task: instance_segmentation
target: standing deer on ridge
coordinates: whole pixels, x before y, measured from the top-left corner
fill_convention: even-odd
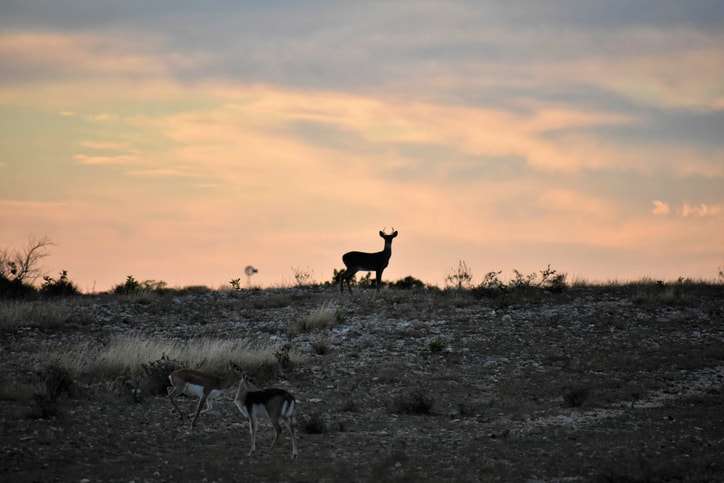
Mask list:
[[[351,288],[350,281],[358,271],[376,271],[376,290],[380,291],[381,277],[384,270],[388,265],[391,254],[391,250],[392,240],[399,234],[393,227],[393,233],[388,235],[383,231],[379,231],[379,236],[383,238],[385,242],[383,251],[371,253],[354,251],[347,252],[343,255],[342,260],[346,267],[340,277],[340,290],[343,294],[345,279],[350,293],[352,293]]]

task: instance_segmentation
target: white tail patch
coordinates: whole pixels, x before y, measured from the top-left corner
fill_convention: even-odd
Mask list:
[[[286,418],[291,417],[294,411],[295,403],[294,399],[290,401],[284,401],[281,410],[281,415]]]

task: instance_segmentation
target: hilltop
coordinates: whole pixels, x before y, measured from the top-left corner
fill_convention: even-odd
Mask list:
[[[362,290],[342,295],[333,287],[214,291],[200,288],[120,295],[104,294],[0,303],[2,375],[0,382],[0,479],[11,481],[319,481],[475,481],[484,480],[609,481],[724,480],[724,287],[719,284],[641,284],[575,287],[560,291],[532,290],[495,293],[471,290]],[[220,372],[230,359],[242,363],[262,384],[286,388],[298,398],[299,459],[291,462],[287,437],[270,453],[272,430],[264,420],[258,437],[256,457],[248,459],[249,438],[246,424],[230,402],[217,403],[215,413],[202,415],[194,432],[180,423],[163,394],[165,373],[179,364]],[[179,404],[191,411],[196,401],[180,398]]]

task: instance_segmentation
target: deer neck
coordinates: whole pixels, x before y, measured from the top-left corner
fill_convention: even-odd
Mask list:
[[[390,254],[391,252],[391,250],[392,240],[385,240],[383,252]]]

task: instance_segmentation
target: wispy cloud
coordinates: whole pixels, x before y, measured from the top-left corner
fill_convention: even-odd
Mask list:
[[[466,258],[474,267],[504,267],[560,261],[562,268],[593,276],[625,276],[624,270],[665,270],[661,260],[678,260],[699,271],[722,253],[722,204],[717,185],[724,179],[722,71],[724,70],[724,9],[666,0],[546,3],[532,2],[421,2],[413,8],[396,2],[235,6],[223,1],[214,9],[192,3],[159,1],[139,10],[131,1],[110,10],[82,0],[39,8],[21,2],[6,6],[0,19],[0,116],[9,128],[0,133],[3,169],[13,175],[0,177],[0,192],[74,201],[74,205],[0,205],[0,223],[20,236],[31,229],[69,240],[68,247],[83,246],[81,257],[67,250],[68,265],[82,264],[101,239],[105,250],[135,254],[116,263],[103,283],[117,282],[120,272],[137,268],[139,276],[199,283],[194,275],[220,281],[231,279],[229,260],[257,256],[266,276],[300,263],[301,256],[317,273],[330,273],[341,252],[358,246],[372,233],[369,249],[376,249],[376,232],[384,224],[399,226],[401,235],[391,276],[413,274],[432,279],[452,262],[450,256]],[[50,172],[56,186],[51,192],[26,188],[36,186],[38,172]],[[200,255],[193,268],[183,263],[190,251]],[[159,272],[139,275],[153,265]]]
[[[652,201],[653,207],[651,211],[654,215],[669,215],[671,212],[671,208],[669,204],[665,202],[657,200]]]
[[[123,154],[115,155],[100,155],[74,154],[73,159],[79,163],[77,164],[92,166],[117,165],[128,165],[139,164],[144,161],[136,155]]]
[[[93,150],[114,151],[124,151],[129,149],[129,144],[124,142],[111,141],[101,140],[85,140],[87,141],[82,141],[78,144],[84,148]]]
[[[704,203],[696,204],[683,203],[681,206],[680,211],[681,216],[686,217],[711,217],[719,215],[722,211],[722,206],[717,204],[708,204]]]

